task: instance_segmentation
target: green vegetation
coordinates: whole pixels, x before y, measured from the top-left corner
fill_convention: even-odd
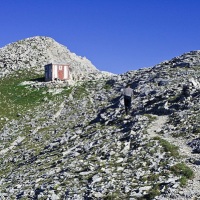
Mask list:
[[[88,95],[88,92],[86,88],[88,88],[85,86],[87,85],[83,83],[83,84],[80,85],[75,87],[73,91],[73,97],[77,99],[80,99]]]
[[[180,96],[182,95],[178,94],[174,96],[170,96],[168,99],[169,104],[170,103],[174,103],[179,101],[180,100]]]
[[[104,89],[108,91],[108,90],[112,89],[112,86],[110,84],[106,83],[103,87]]]
[[[193,132],[196,136],[197,135],[200,133],[200,127],[196,127],[194,129],[193,127]]]
[[[37,46],[35,45],[31,48],[33,49],[37,49]]]
[[[37,106],[44,102],[44,99],[52,100],[57,98],[57,96],[52,94],[48,92],[48,88],[46,87],[40,87],[40,88],[21,85],[19,84],[25,81],[40,81],[44,79],[45,78],[40,75],[36,74],[33,68],[33,71],[24,70],[22,71],[15,72],[15,74],[0,79],[0,100],[1,98],[0,105],[0,129],[2,128],[7,119],[11,120],[12,119],[17,119],[17,117],[33,109]],[[66,95],[64,96],[69,95],[70,92],[71,94],[71,89],[65,88],[64,87],[64,91],[59,95],[61,96]]]
[[[194,173],[188,166],[183,163],[179,163],[171,167],[171,170],[175,175],[180,176],[180,184],[182,187],[186,185],[188,179],[192,179],[194,177]]]
[[[4,166],[4,168],[1,168],[0,175],[0,177],[4,177],[12,170],[11,167],[12,166]],[[1,161],[0,163],[2,163]]]
[[[144,182],[149,181],[154,182],[158,181],[158,180],[161,175],[162,174],[157,174],[151,173],[153,174],[149,174],[147,175],[142,177],[141,180]]]
[[[156,196],[160,195],[160,189],[158,184],[154,184],[156,185],[152,185],[154,186],[149,190],[147,195],[145,195],[145,199],[147,200],[151,200],[155,198]]]
[[[179,157],[178,147],[174,145],[169,143],[169,142],[165,140],[160,138],[160,137],[157,136],[152,139],[157,140],[158,140],[161,146],[163,147],[164,151],[170,153],[170,156],[177,157]]]
[[[6,117],[10,119],[16,118],[18,113],[22,113],[25,110],[27,110],[39,103],[44,98],[44,94],[43,93],[45,89],[37,90],[39,89],[28,89],[24,86],[20,86],[19,84],[24,81],[30,81],[30,80],[38,77],[39,78],[37,74],[37,76],[32,73],[32,77],[31,78],[29,73],[25,71],[22,75],[17,74],[9,76],[0,80],[0,100],[1,98],[0,105],[0,117]]]
[[[153,173],[149,175],[147,179],[147,180],[151,181],[155,181],[154,182],[158,180],[160,175],[161,174],[153,174]]]
[[[171,135],[176,138],[181,137],[183,137],[187,135],[187,132],[186,131],[182,131],[180,132],[176,132]]]
[[[116,192],[113,192],[104,197],[103,200],[120,200],[121,199],[120,196],[120,192],[118,191],[114,191]]]
[[[144,116],[146,116],[150,121],[151,122],[156,120],[157,118],[158,117],[148,114],[144,114]]]

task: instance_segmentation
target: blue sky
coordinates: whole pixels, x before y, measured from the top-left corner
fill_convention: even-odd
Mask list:
[[[0,37],[0,47],[19,40],[35,36],[46,36],[51,37],[78,55],[87,57],[98,69],[119,74],[128,71],[153,66],[161,62],[190,51],[200,49],[200,0],[0,0],[0,22],[1,26]]]

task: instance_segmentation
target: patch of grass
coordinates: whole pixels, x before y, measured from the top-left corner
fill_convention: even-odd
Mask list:
[[[0,100],[1,98],[0,105],[0,118],[6,117],[9,119],[13,119],[17,118],[17,114],[29,109],[39,104],[43,99],[46,95],[43,94],[43,91],[47,89],[46,88],[36,89],[29,89],[25,87],[27,86],[20,86],[19,84],[24,81],[29,81],[34,78],[38,77],[39,78],[41,76],[32,72],[25,71],[22,73],[17,73],[13,75],[10,75],[4,78],[0,79]],[[2,122],[1,124],[0,122],[0,128],[1,126]]]
[[[7,174],[9,174],[11,172],[11,167],[10,166],[6,166],[4,168],[1,168],[0,175],[1,177],[4,177],[7,176]],[[2,164],[2,163],[1,163]],[[3,165],[2,166],[3,166]]]
[[[147,182],[146,181],[154,183],[158,181],[160,176],[162,176],[162,174],[156,174],[152,172],[153,173],[151,173],[147,175],[142,177],[141,179],[143,182]],[[150,169],[148,167],[147,166],[146,170]]]
[[[41,74],[37,74],[36,72],[37,70],[32,69],[30,70],[24,70],[15,72],[15,73],[1,79],[0,80],[0,100],[1,98],[0,105],[0,130],[6,122],[6,119],[13,120],[11,119],[16,119],[20,116],[27,113],[28,110],[32,110],[43,103],[45,98],[49,100],[47,101],[55,100],[58,102],[63,100],[63,97],[69,96],[72,90],[72,88],[65,87],[61,94],[53,95],[52,94],[48,92],[48,88],[47,87],[35,88],[22,85],[19,84],[25,81],[31,81],[35,80],[35,81],[44,79],[43,75]]]
[[[154,147],[155,145],[155,141],[148,141],[148,144],[147,142],[146,147]]]
[[[33,49],[37,49],[37,46],[35,45],[31,48]]]
[[[159,185],[157,184],[155,185],[149,190],[147,195],[145,195],[145,199],[147,200],[151,200],[155,198],[156,196],[160,195],[160,192]]]
[[[172,136],[176,138],[181,137],[183,137],[187,135],[187,132],[185,131],[181,131],[179,132],[173,133]]]
[[[163,148],[165,152],[169,152],[171,156],[175,157],[179,157],[178,147],[172,144],[171,144],[167,141],[157,136],[152,139],[157,140],[158,140],[160,144]]]
[[[66,88],[68,87],[63,88],[66,90],[63,90],[61,94],[66,95],[64,96],[69,96],[72,91],[72,87]]]
[[[112,89],[112,86],[110,84],[106,83],[103,87],[103,89],[107,90],[108,91]]]
[[[200,133],[200,127],[196,127],[194,129],[193,127],[193,132],[196,136],[197,135]]]
[[[172,96],[168,98],[168,102],[171,103],[175,103],[179,101],[180,99],[180,94],[177,95],[173,96]]]
[[[144,116],[146,116],[150,121],[151,122],[156,120],[157,118],[158,117],[148,114],[144,114]]]
[[[186,164],[182,163],[179,163],[171,167],[171,170],[175,175],[180,176],[181,176],[180,181],[179,179],[180,183],[180,184],[182,187],[186,185],[187,184],[187,180],[190,179],[192,179],[194,177],[194,173]]]
[[[149,175],[147,180],[151,181],[155,181],[154,182],[158,180],[160,175],[158,174],[151,174]]]
[[[179,181],[180,181],[180,186],[182,187],[186,186],[187,182],[187,178],[184,176],[182,176]]]
[[[160,189],[158,184],[157,184],[153,185],[153,186],[148,192],[148,194],[147,194],[142,197],[137,198],[137,200],[153,200],[156,196],[160,195]]]
[[[120,200],[121,199],[120,196],[120,192],[118,191],[111,193],[104,197],[103,200]]]
[[[87,96],[88,92],[86,89],[86,85],[84,83],[79,86],[76,86],[74,90],[74,95],[72,96],[76,99],[80,99],[86,96]]]

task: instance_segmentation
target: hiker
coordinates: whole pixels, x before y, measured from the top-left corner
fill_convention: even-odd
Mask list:
[[[190,95],[190,90],[189,85],[183,85],[182,91],[182,95],[186,98],[188,98]]]
[[[130,87],[129,83],[126,87],[126,88],[123,89],[124,101],[124,103],[126,115],[128,115],[131,108],[131,99],[133,95],[133,89],[131,88]]]

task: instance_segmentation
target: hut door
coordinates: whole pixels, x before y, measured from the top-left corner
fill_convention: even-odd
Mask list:
[[[64,79],[64,75],[63,70],[64,72],[64,68],[61,64],[58,69],[58,77],[61,81],[62,80]]]

